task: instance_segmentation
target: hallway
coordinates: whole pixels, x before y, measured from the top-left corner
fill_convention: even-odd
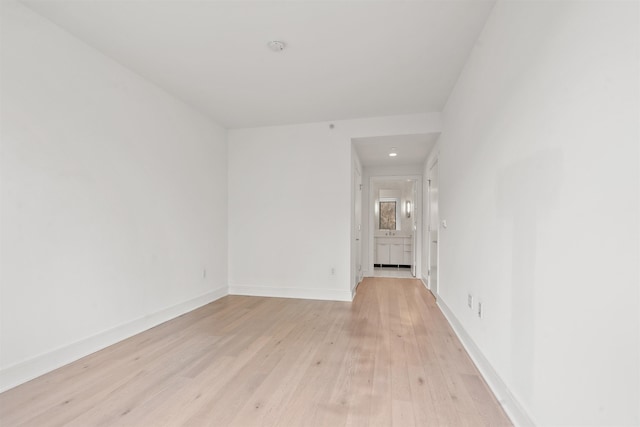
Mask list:
[[[60,425],[282,425],[291,426],[306,425],[333,426],[349,424],[366,425],[473,426],[510,424],[437,307],[432,296],[418,280],[367,278],[360,284],[354,303],[293,299],[229,296],[96,353],[0,395],[0,424],[41,426]]]

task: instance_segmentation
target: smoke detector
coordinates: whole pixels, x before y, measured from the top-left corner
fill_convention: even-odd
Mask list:
[[[279,52],[285,49],[285,44],[284,42],[275,40],[276,41],[271,41],[267,44],[270,49],[275,52]]]

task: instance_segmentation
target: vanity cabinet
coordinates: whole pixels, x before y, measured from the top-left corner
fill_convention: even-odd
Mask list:
[[[390,248],[389,244],[385,244],[376,242],[375,264],[388,264],[390,257]]]
[[[375,257],[375,264],[388,265],[412,265],[411,236],[385,237],[375,237],[376,244],[375,245],[376,250]]]
[[[389,264],[403,264],[404,260],[403,244],[394,244],[396,243],[389,245],[390,248],[389,253],[390,251],[389,260]]]

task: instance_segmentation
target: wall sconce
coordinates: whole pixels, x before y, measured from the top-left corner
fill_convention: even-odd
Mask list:
[[[411,218],[411,203],[410,201],[406,201],[406,214],[407,218]]]

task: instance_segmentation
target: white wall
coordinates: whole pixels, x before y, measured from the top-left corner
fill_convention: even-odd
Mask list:
[[[329,122],[233,130],[229,130],[229,280],[231,293],[309,298],[351,300],[356,274],[351,249],[355,243],[353,229],[352,153],[351,138],[375,136],[426,133],[440,129],[440,113],[338,121],[333,122],[336,128],[330,129]]]
[[[449,227],[441,232],[440,301],[519,402],[536,425],[639,425],[639,275],[638,271],[639,185],[639,17],[638,2],[498,2],[444,110],[444,128],[440,142],[440,195],[441,219],[446,219]],[[484,304],[484,319],[478,319],[466,305],[468,291]]]
[[[17,3],[2,1],[2,113],[2,209],[0,389],[7,388],[210,301],[226,293],[227,271],[227,243],[226,220],[227,179],[225,131],[182,103]]]

